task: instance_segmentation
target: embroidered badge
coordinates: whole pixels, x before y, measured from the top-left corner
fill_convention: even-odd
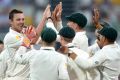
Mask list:
[[[24,55],[20,55],[21,59],[23,56]]]
[[[97,61],[95,61],[95,64],[99,64],[99,62]]]
[[[17,35],[16,38],[16,40],[20,40],[21,37]]]

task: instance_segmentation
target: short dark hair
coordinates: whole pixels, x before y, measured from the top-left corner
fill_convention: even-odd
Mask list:
[[[3,42],[4,41],[0,40],[0,44],[3,44]]]
[[[41,39],[47,43],[51,43],[55,41],[57,37],[57,35],[55,31],[51,28],[46,28],[42,31],[41,35]]]
[[[22,11],[15,9],[14,9],[10,11],[9,14],[9,19],[12,20],[13,20],[14,14],[23,13]]]

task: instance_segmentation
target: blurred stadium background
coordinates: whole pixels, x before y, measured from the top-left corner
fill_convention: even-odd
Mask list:
[[[117,41],[120,45],[120,0],[0,0],[0,40],[3,40],[6,33],[8,32],[9,28],[9,23],[8,14],[11,9],[18,9],[23,11],[26,17],[25,20],[25,24],[27,25],[34,24],[32,25],[37,26],[41,19],[42,15],[43,12],[47,4],[50,3],[53,7],[57,2],[62,1],[63,5],[63,10],[62,17],[63,25],[66,26],[66,21],[65,16],[67,16],[74,12],[81,12],[85,14],[88,20],[88,22],[86,28],[89,39],[89,43],[90,45],[94,42],[95,38],[94,31],[95,29],[93,25],[92,24],[92,10],[95,3],[98,7],[99,7],[101,15],[101,22],[104,22],[109,24],[117,30],[119,34]]]

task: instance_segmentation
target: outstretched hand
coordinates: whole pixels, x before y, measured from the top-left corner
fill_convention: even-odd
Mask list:
[[[43,14],[43,16],[40,22],[36,28],[36,31],[38,35],[40,35],[46,23],[47,18],[50,17],[51,17],[50,6],[51,5],[47,5],[47,6]]]
[[[29,40],[30,40],[31,44],[35,44],[38,39],[38,35],[35,29],[31,24],[30,26],[25,29],[24,32],[24,33]]]
[[[62,2],[61,2],[55,7],[54,11],[53,11],[51,16],[55,27],[56,27],[57,30],[58,26],[58,22],[61,22],[62,9]]]
[[[51,17],[51,13],[50,8],[51,6],[48,4],[43,14],[43,16],[46,20],[48,17]]]
[[[101,27],[99,21],[100,17],[100,13],[98,9],[96,8],[94,8],[93,11],[93,24],[95,25],[96,29],[99,29]]]
[[[53,12],[52,13],[52,17],[54,21],[61,21],[62,8],[62,2],[60,2],[55,8]]]

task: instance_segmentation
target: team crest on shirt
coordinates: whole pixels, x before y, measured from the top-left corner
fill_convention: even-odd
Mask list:
[[[95,61],[95,64],[99,64],[99,62],[97,61]]]
[[[17,35],[16,38],[16,40],[20,40],[21,37]]]

